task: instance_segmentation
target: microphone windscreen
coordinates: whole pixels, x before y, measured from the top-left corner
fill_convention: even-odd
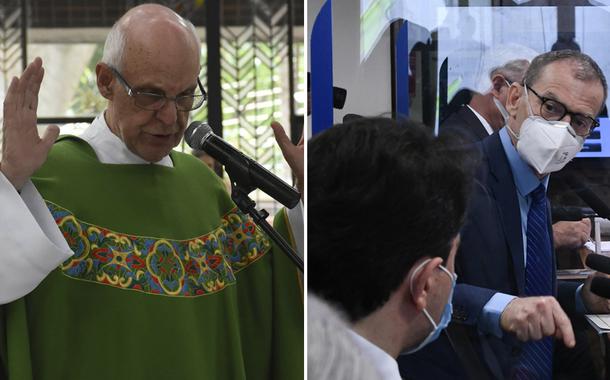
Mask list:
[[[585,265],[590,268],[603,273],[610,274],[610,258],[603,255],[591,253],[586,256]]]
[[[610,298],[610,278],[602,277],[593,277],[591,284],[591,292],[601,297],[606,298]]]
[[[190,147],[197,150],[202,150],[201,142],[204,136],[212,131],[211,127],[206,123],[194,121],[188,127],[185,131],[184,136],[185,140]]]

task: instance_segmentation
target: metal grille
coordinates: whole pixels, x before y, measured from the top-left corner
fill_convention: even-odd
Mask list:
[[[0,72],[1,76],[0,81],[0,99],[4,99],[8,87],[13,76],[18,75],[22,69],[22,61],[24,57],[23,32],[22,3],[18,0],[5,0],[0,3]],[[2,151],[2,129],[0,129],[0,155]],[[3,113],[0,113],[0,126],[3,121]]]
[[[285,127],[289,126],[291,94],[289,90],[288,37],[290,30],[288,23],[288,6],[286,0],[273,4],[251,1],[249,7],[251,21],[250,25],[237,27],[221,23],[221,69],[223,136],[245,153],[284,179],[290,182],[290,171],[282,158],[281,151],[277,148],[270,125],[272,120],[279,120]],[[259,207],[263,207],[273,213],[279,206],[261,192],[253,196]],[[242,7],[242,13],[247,10]]]
[[[30,2],[32,9],[31,15],[33,28],[62,28],[85,27],[110,27],[125,11],[139,4],[153,2],[163,4],[173,9],[178,13],[192,21],[197,26],[205,26],[205,1],[221,1],[219,0],[159,0],[155,1],[141,0],[127,0],[123,1],[109,0],[38,0]],[[223,24],[228,25],[248,25],[251,21],[251,14],[249,10],[249,1],[243,0],[223,0]],[[304,1],[294,1],[295,11],[295,25],[303,25]],[[262,6],[272,7],[275,0],[255,0]]]

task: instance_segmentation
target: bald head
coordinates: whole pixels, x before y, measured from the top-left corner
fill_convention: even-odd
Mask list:
[[[153,4],[147,4],[133,8],[116,22],[107,39],[102,61],[96,65],[97,84],[101,95],[109,101],[104,116],[110,130],[123,141],[129,150],[148,162],[157,162],[167,155],[180,142],[188,119],[188,105],[184,109],[184,104],[192,95],[192,101],[195,105],[195,98],[202,99],[204,91],[198,79],[200,67],[200,52],[198,39],[192,24],[164,6]]]
[[[200,44],[193,24],[165,6],[154,4],[145,4],[133,8],[123,15],[113,26],[106,40],[103,53],[102,62],[121,71],[125,63],[140,59],[146,60],[155,59],[160,54],[178,59],[184,59],[185,51],[194,58],[199,59]]]

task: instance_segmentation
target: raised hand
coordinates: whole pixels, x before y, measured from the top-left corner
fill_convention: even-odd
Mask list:
[[[297,179],[297,187],[302,196],[304,193],[304,140],[302,136],[298,144],[294,145],[286,134],[281,124],[275,121],[271,123],[271,124],[276,140],[282,152],[285,159],[291,168]]]
[[[506,307],[501,316],[500,323],[503,330],[509,332],[514,333],[518,339],[522,341],[539,340],[547,336],[553,336],[557,339],[562,340],[567,347],[574,347],[575,343],[575,338],[571,322],[555,298],[550,296],[536,297],[515,298]]]
[[[589,238],[591,233],[591,222],[589,218],[585,218],[580,221],[561,221],[553,224],[553,236],[555,249],[560,248],[575,249],[583,246]]]
[[[59,128],[54,125],[48,127],[41,138],[38,133],[37,126],[37,117],[38,95],[44,72],[41,59],[37,57],[27,67],[19,78],[13,77],[8,89],[4,103],[2,160],[0,164],[0,170],[16,189],[20,190],[32,174],[44,163],[51,148],[59,133]]]

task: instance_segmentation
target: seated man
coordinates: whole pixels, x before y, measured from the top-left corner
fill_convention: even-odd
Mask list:
[[[461,232],[462,242],[456,262],[459,283],[456,287],[452,327],[464,332],[466,341],[472,344],[480,362],[485,363],[491,377],[550,379],[554,373],[565,371],[562,360],[553,360],[553,353],[558,354],[575,344],[572,326],[565,311],[572,315],[586,310],[593,313],[609,313],[609,302],[590,293],[591,276],[583,286],[556,281],[552,231],[546,191],[550,173],[560,170],[580,151],[586,138],[597,124],[595,117],[602,110],[607,94],[606,80],[599,66],[588,56],[572,50],[544,53],[532,60],[522,83],[513,82],[509,89],[506,106],[509,115],[506,127],[481,142],[483,159],[469,207],[467,220]],[[452,379],[465,377],[447,339],[443,337],[422,352],[400,358],[402,372],[418,378]]]
[[[428,130],[412,122],[362,118],[329,129],[313,138],[308,146],[308,282],[310,291],[344,312],[349,322],[354,343],[371,359],[377,370],[377,379],[400,379],[395,358],[403,351],[416,351],[436,339],[451,317],[451,297],[455,283],[453,266],[470,183],[464,152],[450,149],[444,140],[434,138]],[[313,346],[319,342],[308,342]]]
[[[42,61],[37,57],[19,78],[12,78],[4,104],[4,146],[0,171],[0,247],[0,378],[19,379],[294,379],[303,378],[303,303],[296,268],[231,200],[219,178],[195,157],[171,150],[181,141],[190,111],[204,104],[205,96],[199,77],[200,47],[193,25],[164,6],[148,4],[133,8],[114,24],[105,44],[103,58],[96,68],[98,89],[109,104],[80,138],[65,135],[56,142],[58,127],[53,127],[40,139],[36,127],[37,96],[43,76]]]
[[[508,114],[506,110],[509,89],[512,83],[522,84],[524,75],[529,65],[529,59],[510,59],[498,66],[492,67],[479,81],[479,85],[483,87],[487,86],[488,90],[481,94],[473,91],[472,97],[467,105],[463,105],[440,125],[440,134],[455,134],[473,141],[480,141],[504,127],[508,120]],[[591,232],[591,222],[589,218],[584,218],[579,221],[557,221],[553,226],[554,249],[573,249],[581,247],[587,242]],[[499,53],[513,57],[517,54],[505,49],[500,49]],[[521,54],[528,56],[525,52]]]

